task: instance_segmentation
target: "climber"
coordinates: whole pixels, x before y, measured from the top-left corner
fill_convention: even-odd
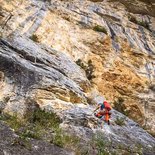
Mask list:
[[[103,101],[103,103],[98,103],[97,107],[94,111],[94,115],[97,117],[102,119],[104,115],[104,121],[108,123],[108,125],[110,125],[110,121],[109,121],[111,114],[110,110],[112,109],[110,105],[107,101]],[[95,113],[98,109],[99,109],[99,112]]]

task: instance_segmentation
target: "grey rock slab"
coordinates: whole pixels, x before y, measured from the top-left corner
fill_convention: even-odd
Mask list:
[[[84,84],[89,87],[89,83],[83,72],[70,58],[61,53],[50,48],[42,45],[36,44],[32,41],[30,39],[19,36],[17,36],[12,39],[8,40],[1,40],[0,45],[0,62],[1,60],[0,66],[0,70],[4,72],[6,76],[10,78],[18,85],[24,89],[28,91],[28,89],[32,86],[36,85],[42,87],[49,85],[58,86],[61,90],[61,87],[65,87],[72,92],[73,92],[79,96],[84,97],[83,89],[78,85],[83,84]]]
[[[64,120],[62,124],[62,128],[64,126],[65,129],[65,124],[67,124],[72,132],[74,132],[78,135],[80,135],[85,139],[89,140],[92,138],[93,134],[101,133],[101,135],[111,143],[111,141],[115,148],[122,146],[122,149],[127,149],[131,147],[139,147],[143,148],[143,153],[145,154],[150,153],[150,155],[154,155],[152,154],[155,153],[155,138],[149,134],[136,123],[122,114],[114,110],[112,110],[112,114],[111,121],[110,119],[111,124],[110,126],[103,122],[103,120],[98,119],[93,115],[93,111],[94,107],[92,106],[86,106],[81,107],[75,105],[73,108],[64,112]],[[124,120],[124,125],[117,125],[115,122],[117,118],[123,118]]]

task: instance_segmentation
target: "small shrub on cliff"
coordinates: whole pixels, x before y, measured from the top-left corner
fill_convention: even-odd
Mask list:
[[[88,65],[85,71],[86,73],[87,78],[90,80],[91,80],[96,77],[93,75],[94,71],[94,65],[93,65],[91,60],[89,60],[88,63]]]
[[[38,42],[39,44],[39,39],[37,35],[34,34],[29,38],[35,42]]]
[[[136,144],[134,150],[136,152],[138,153],[136,154],[143,155],[143,146],[140,144]]]
[[[107,34],[107,31],[103,26],[97,25],[93,27],[93,30],[99,32],[101,32]]]
[[[120,112],[123,112],[124,110],[124,106],[123,105],[124,99],[121,97],[117,97],[119,98],[115,101],[114,102],[114,109],[115,109]]]
[[[93,75],[94,71],[94,65],[93,65],[91,60],[89,60],[87,64],[84,64],[81,59],[78,59],[76,62],[76,64],[80,66],[81,68],[85,70],[86,75],[89,81],[90,80],[91,80],[96,77]]]
[[[92,141],[92,145],[96,148],[98,152],[97,155],[110,155],[110,154],[107,149],[109,146],[110,145],[111,145],[109,141],[105,140],[104,136],[100,133],[98,133],[93,137]]]
[[[12,116],[11,116],[7,114],[0,115],[0,120],[2,120],[4,121],[12,128],[22,137],[27,138],[25,137],[40,139],[40,138],[44,133],[43,131],[50,129],[57,130],[59,126],[60,122],[60,120],[54,113],[50,113],[46,112],[45,111],[40,109],[36,109],[33,113],[29,114],[29,115],[26,119],[21,121],[16,115]]]
[[[52,141],[50,142],[58,146],[65,148],[69,148],[74,147],[75,148],[78,143],[80,139],[78,137],[71,135],[68,134],[63,132],[59,127],[55,132],[55,135]]]
[[[20,137],[24,139],[31,138],[37,139],[41,139],[41,135],[40,130],[39,130],[36,128],[32,128],[32,130],[26,128],[22,133],[21,131]],[[36,129],[37,129],[37,130],[36,131]]]
[[[81,59],[78,59],[76,62],[77,65],[81,67],[81,68],[85,70],[87,67],[82,61]]]
[[[39,125],[45,127],[53,127],[51,128],[59,126],[60,123],[60,119],[53,113],[46,112],[45,110],[37,109],[30,115],[29,116],[27,121],[31,123]]]
[[[129,112],[130,111],[127,111],[125,106],[124,103],[124,99],[121,97],[117,97],[119,98],[115,101],[114,102],[114,109],[122,113],[127,116],[128,116]]]
[[[41,139],[41,138],[46,132],[47,131],[50,129],[54,130],[54,131],[58,129],[59,128],[60,120],[54,113],[50,113],[40,109],[36,109],[33,113],[29,114],[28,119],[27,117],[27,122],[31,124],[33,124],[33,127],[32,125],[28,126],[23,130],[22,135],[22,136],[31,138],[40,139]]]
[[[29,138],[38,139],[44,139],[44,140],[52,143],[61,147],[68,148],[68,149],[75,148],[75,150],[78,146],[79,138],[70,134],[68,134],[64,132],[59,128],[60,120],[57,116],[56,114],[47,112],[38,108],[33,112],[29,113],[27,117],[24,121],[20,121],[17,117],[15,114],[15,116],[11,116],[6,114],[4,115],[0,115],[0,120],[2,120],[6,122],[11,128],[15,130],[16,134],[18,134],[20,138],[14,141],[13,141],[12,145],[20,145],[20,144],[26,147],[26,149],[29,145]]]
[[[148,22],[146,21],[138,21],[138,25],[140,25],[144,27],[149,30],[150,30],[150,27]]]
[[[131,15],[128,16],[129,21],[130,21],[138,25],[142,26],[147,29],[150,30],[150,27],[148,22],[146,21],[140,21],[136,19],[137,18]]]
[[[5,121],[8,125],[16,131],[24,125],[24,122],[17,118],[17,115],[14,115],[12,116],[8,114],[1,114],[0,116],[0,120],[1,120]]]
[[[125,124],[125,118],[123,117],[117,117],[115,121],[116,124],[120,126],[126,125]]]

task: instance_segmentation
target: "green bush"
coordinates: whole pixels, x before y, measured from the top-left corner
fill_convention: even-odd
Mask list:
[[[58,127],[61,121],[60,120],[56,115],[55,113],[46,112],[45,110],[37,109],[31,114],[30,113],[27,119],[28,122],[38,125],[48,128],[52,127],[53,128]]]
[[[94,69],[94,67],[91,60],[89,60],[88,63],[88,65],[85,71],[86,73],[87,78],[90,80],[91,80],[96,77],[93,75]]]
[[[38,42],[39,44],[39,39],[37,35],[34,34],[29,38],[35,42]]]
[[[87,69],[87,65],[84,64],[81,59],[78,59],[76,62],[76,64],[82,68],[82,69],[86,70]]]
[[[1,114],[0,116],[0,120],[1,120],[5,121],[8,125],[16,131],[24,125],[24,122],[17,118],[17,115],[14,115],[12,116],[8,114]]]
[[[54,113],[50,113],[46,112],[45,111],[40,109],[36,109],[33,113],[28,114],[28,115],[26,119],[21,121],[16,115],[12,116],[7,114],[0,115],[0,120],[2,120],[4,121],[19,134],[23,137],[35,138],[40,139],[41,135],[45,133],[43,131],[50,129],[51,129],[55,130],[59,128],[60,120]],[[18,131],[22,128],[22,132]]]
[[[80,66],[81,68],[85,70],[86,75],[89,81],[90,80],[91,80],[96,77],[93,75],[94,71],[94,65],[93,65],[91,60],[89,60],[87,64],[84,64],[81,59],[78,59],[76,62],[76,64]]]
[[[114,102],[114,109],[115,109],[120,112],[122,112],[120,113],[124,112],[124,108],[125,108],[123,105],[124,99],[121,97],[117,97],[119,98],[115,101]]]
[[[29,127],[27,127],[20,133],[19,134],[22,139],[32,138],[37,139],[41,139],[42,129],[43,128],[38,128],[38,126],[33,127],[35,128],[30,128],[29,130]]]
[[[58,129],[59,127],[60,122],[61,122],[59,118],[54,113],[50,113],[40,109],[36,109],[34,112],[29,114],[26,121],[31,124],[27,126],[24,131],[23,130],[22,136],[28,137],[30,138],[41,139],[41,137],[45,134],[46,134],[47,131],[51,129],[54,131]]]
[[[115,101],[114,101],[113,105],[114,103],[114,109],[122,113],[127,116],[129,115],[129,111],[127,111],[125,106],[124,103],[124,99],[121,97],[117,97],[119,98]]]
[[[150,30],[150,27],[148,22],[146,21],[138,21],[138,25],[142,26],[147,29]]]
[[[28,144],[25,142],[29,141],[29,138],[39,139],[43,139],[48,141],[61,147],[68,148],[76,148],[79,141],[79,138],[70,134],[68,134],[62,131],[59,127],[59,125],[61,121],[57,116],[56,114],[47,112],[38,108],[35,111],[28,114],[24,121],[20,121],[17,117],[15,114],[15,116],[11,116],[6,114],[4,115],[0,115],[0,120],[2,120],[6,122],[11,128],[15,130],[16,134],[18,134],[20,138],[20,141],[19,139],[14,141],[12,145],[16,145],[17,143],[21,143],[21,141],[23,141],[22,143],[27,147]],[[51,138],[51,142],[50,139],[47,140],[46,137],[47,133]],[[51,135],[49,132],[51,132],[52,131]]]
[[[93,141],[93,145],[95,145],[96,150],[97,148],[98,154],[96,155],[110,155],[110,154],[107,150],[108,145],[109,147],[109,142],[105,141],[105,138],[101,135],[103,134],[99,134],[99,133],[95,135],[92,140]]]
[[[69,148],[73,146],[76,147],[76,146],[79,142],[79,138],[75,136],[71,135],[68,134],[63,132],[60,128],[57,128],[57,130],[55,130],[55,135],[52,141],[51,142],[58,146],[66,148]]]
[[[120,126],[126,125],[125,124],[125,118],[123,117],[117,117],[115,121],[116,124]]]
[[[136,144],[134,149],[136,153],[137,152],[139,155],[143,155],[143,146],[140,144]]]
[[[130,21],[145,28],[149,30],[150,30],[150,27],[148,22],[146,21],[139,21],[136,19],[137,18],[131,15],[128,16],[129,21]]]
[[[99,32],[101,32],[107,34],[107,31],[103,26],[97,25],[93,27],[93,30]]]

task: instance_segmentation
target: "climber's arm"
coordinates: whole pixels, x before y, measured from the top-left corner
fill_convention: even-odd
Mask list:
[[[99,105],[94,111],[94,112],[98,110],[100,107]]]

